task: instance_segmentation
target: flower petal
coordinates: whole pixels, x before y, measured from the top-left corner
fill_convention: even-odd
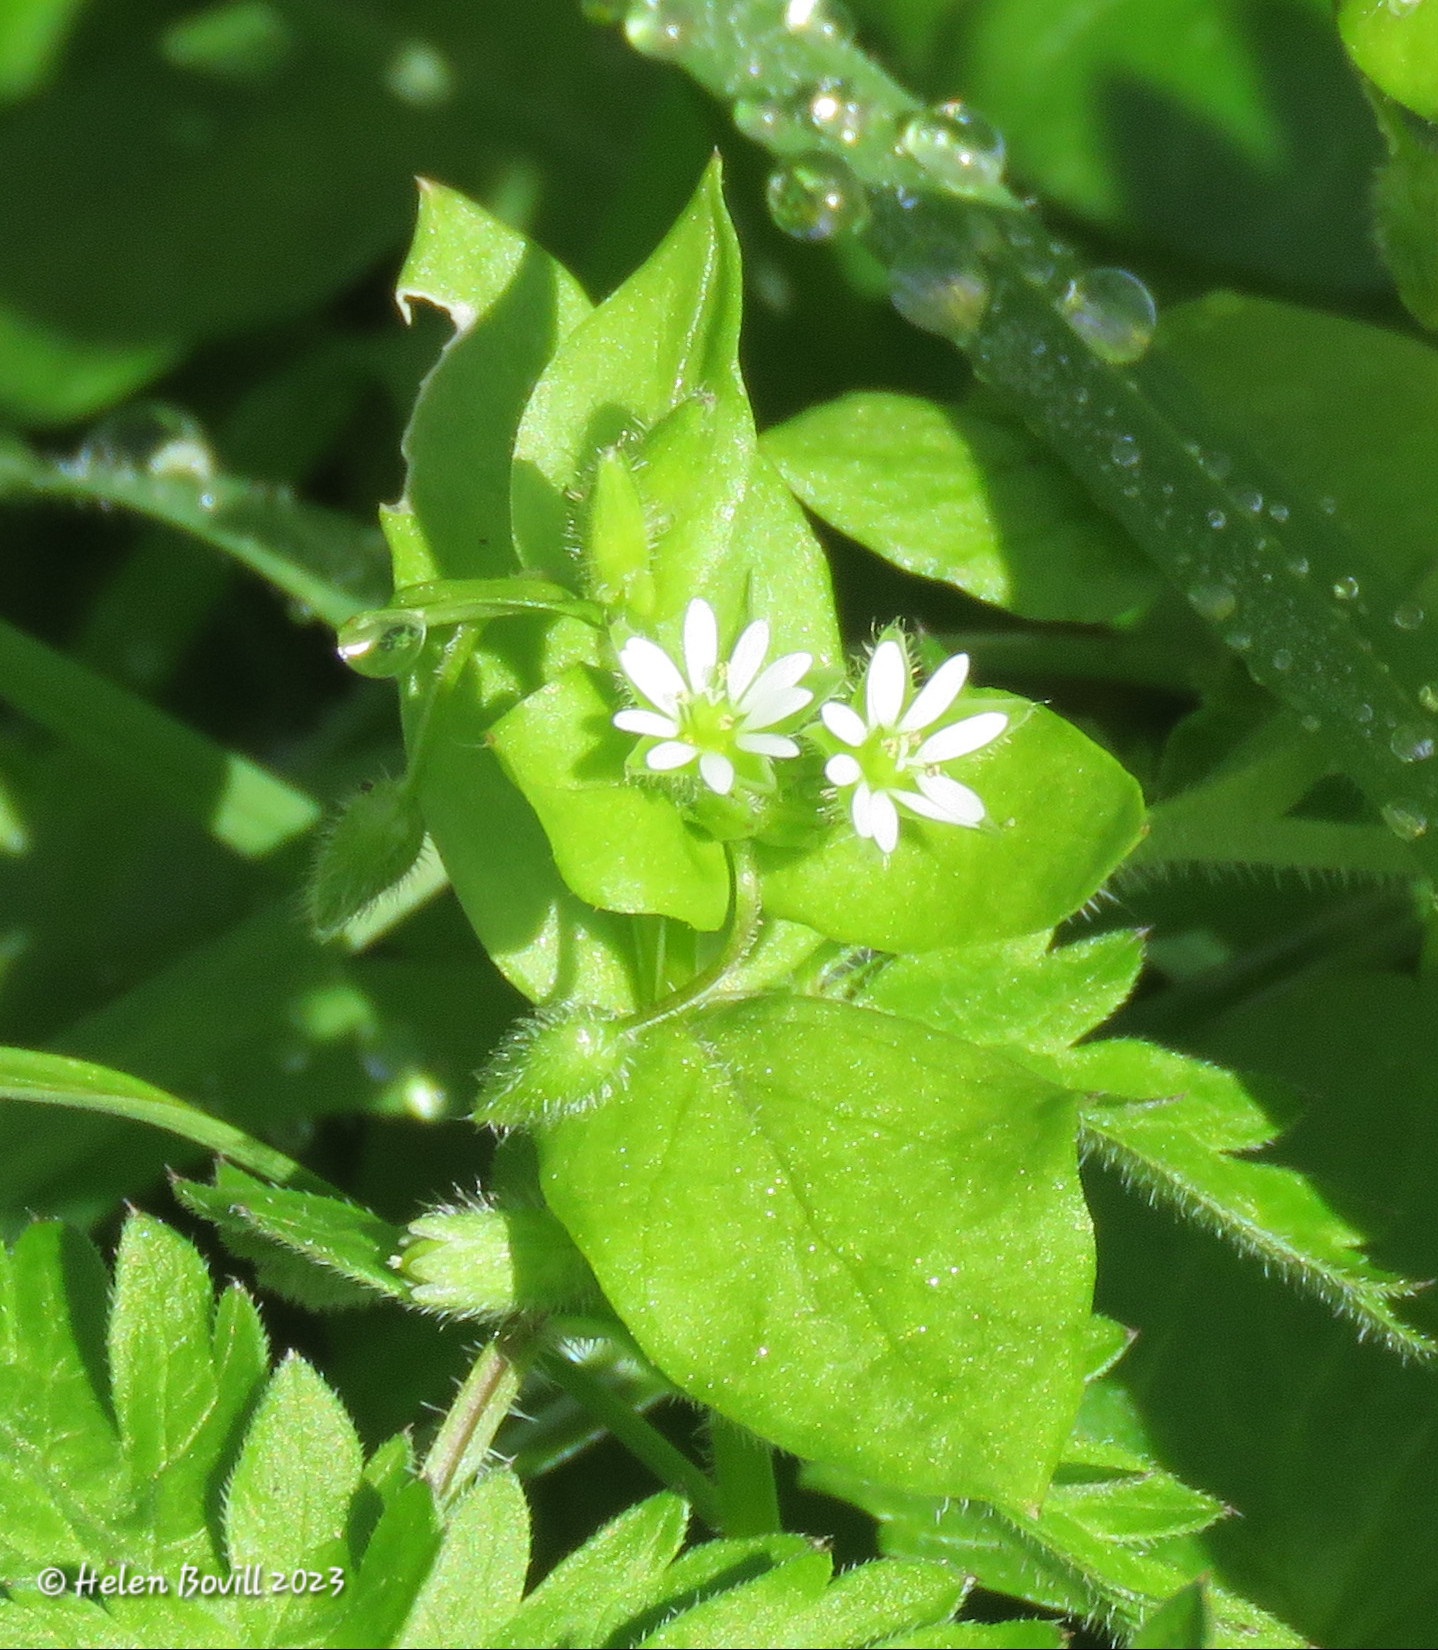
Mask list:
[[[910,684],[907,660],[903,649],[896,640],[888,638],[878,644],[869,663],[865,686],[866,717],[870,727],[893,727],[899,716]]]
[[[869,821],[873,839],[884,854],[891,854],[897,845],[899,833],[899,816],[892,796],[886,791],[875,791],[872,796]]]
[[[955,823],[947,810],[927,798],[918,792],[904,791],[896,791],[891,793],[896,803],[917,815],[942,823],[951,824]]]
[[[789,737],[764,733],[741,732],[735,736],[735,744],[739,750],[754,754],[778,758],[791,758],[800,755],[800,747],[797,742]]]
[[[683,642],[685,663],[690,685],[695,693],[703,693],[709,688],[718,656],[718,631],[716,615],[711,605],[702,598],[695,598],[689,603],[685,613]]]
[[[804,651],[782,656],[763,671],[743,696],[732,701],[749,724],[756,726],[767,726],[809,703],[814,696],[808,689],[799,689],[795,686],[812,665],[812,656]],[[796,704],[792,698],[795,692],[802,693],[803,699]],[[781,703],[788,708],[775,710]]]
[[[681,699],[687,696],[688,688],[677,667],[666,652],[652,641],[642,637],[634,637],[626,642],[619,656],[620,665],[637,692],[666,714],[674,715]]]
[[[873,793],[868,783],[861,780],[856,787],[851,803],[851,814],[855,831],[861,837],[872,837],[871,814],[871,806],[873,799]]]
[[[731,703],[738,704],[758,674],[770,646],[770,628],[766,620],[756,620],[747,627],[739,638],[732,652],[727,671],[727,688]]]
[[[698,754],[697,747],[682,741],[667,741],[652,748],[647,754],[645,760],[647,767],[654,771],[661,772],[673,770],[688,764]]]
[[[942,774],[918,774],[917,779],[918,788],[928,800],[942,810],[946,821],[955,825],[977,827],[986,816],[985,805],[979,796],[968,787]]]
[[[672,718],[641,709],[624,709],[614,715],[612,721],[617,728],[637,735],[671,739],[678,735],[680,730],[678,722]]]
[[[854,748],[863,745],[868,736],[868,728],[861,717],[850,706],[836,702],[829,702],[822,707],[820,714],[824,724],[835,737]]]
[[[988,744],[1001,735],[1009,723],[1005,713],[988,712],[976,715],[942,729],[927,738],[910,759],[909,765],[943,762],[968,754]]]
[[[701,778],[710,789],[720,795],[727,795],[732,791],[735,779],[734,763],[727,756],[711,751],[706,751],[700,755],[699,764]]]
[[[841,787],[857,783],[862,776],[862,768],[855,758],[845,753],[841,753],[831,757],[825,766],[825,773],[830,782]]]
[[[946,661],[931,677],[902,718],[899,724],[900,731],[909,732],[920,730],[938,720],[948,709],[963,687],[969,673],[969,657],[965,654],[957,654]]]

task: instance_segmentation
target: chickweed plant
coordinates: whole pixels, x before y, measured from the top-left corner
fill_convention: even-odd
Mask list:
[[[1438,353],[1438,2],[1421,0],[889,0],[547,0],[527,6],[265,0],[27,0],[0,17],[0,489],[10,546],[0,586],[0,991],[6,1241],[0,1245],[0,1641],[17,1646],[1243,1646],[1438,1644],[1435,1316],[1421,1286],[1438,1271]]]

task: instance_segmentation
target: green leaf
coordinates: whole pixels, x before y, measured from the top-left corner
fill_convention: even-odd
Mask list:
[[[906,1630],[922,1630],[927,1624],[947,1622],[956,1613],[968,1589],[968,1579],[947,1565],[900,1560],[877,1560],[838,1575],[819,1600],[786,1627],[786,1642],[843,1646],[863,1646]]]
[[[265,1573],[309,1568],[327,1575],[333,1566],[348,1569],[350,1555],[345,1533],[352,1498],[359,1487],[363,1463],[358,1438],[338,1398],[308,1364],[292,1353],[278,1368],[258,1408],[228,1485],[224,1509],[224,1531],[229,1565],[259,1564]],[[276,1642],[303,1634],[314,1617],[324,1613],[330,1599],[273,1594],[245,1601],[261,1626],[250,1629]]]
[[[810,1551],[695,1606],[639,1641],[646,1650],[722,1650],[726,1647],[815,1642],[807,1636],[814,1610],[828,1587],[833,1563],[828,1553]]]
[[[860,393],[812,408],[763,435],[762,449],[805,504],[832,525],[906,571],[952,584],[981,600],[1027,617],[1092,622],[1113,619],[1153,596],[1158,578],[1137,549],[1033,437],[981,397],[953,407],[896,394]]]
[[[612,690],[598,672],[574,666],[500,719],[490,736],[501,763],[535,810],[549,838],[560,871],[569,887],[591,904],[610,910],[668,915],[707,931],[719,928],[729,905],[729,875],[723,847],[687,823],[674,802],[660,791],[634,783],[625,769],[633,738],[614,729],[610,718],[617,707]]]
[[[1113,758],[1045,708],[985,693],[964,700],[966,711],[1005,709],[1011,720],[1004,736],[965,760],[963,775],[985,802],[991,825],[973,831],[905,816],[896,851],[884,862],[872,843],[856,836],[846,816],[835,822],[817,847],[807,850],[760,849],[766,911],[809,925],[836,940],[891,951],[918,951],[1032,933],[1049,928],[1087,901],[1134,844],[1141,830],[1142,806],[1138,787]]]
[[[644,1351],[684,1391],[781,1446],[814,1459],[843,1461],[881,1481],[1026,1505],[1041,1495],[1070,1424],[1080,1385],[1080,1343],[1088,1315],[1089,1239],[1072,1166],[1072,1118],[1066,1098],[994,1055],[898,1020],[841,1004],[773,997],[722,1008],[647,1033],[624,1092],[594,1112],[564,1120],[539,1138],[546,1194]]]
[[[346,1585],[338,1620],[328,1631],[325,1642],[333,1650],[371,1650],[376,1644],[389,1645],[410,1614],[418,1591],[424,1585],[442,1540],[440,1522],[429,1483],[412,1479],[395,1487],[365,1547],[357,1572]]]
[[[185,815],[204,825],[217,841],[245,857],[259,858],[309,829],[319,819],[319,807],[308,795],[238,753],[227,749],[59,652],[0,621],[0,697],[107,766],[119,766]]]
[[[1015,172],[1052,203],[1105,229],[1182,259],[1247,271],[1271,281],[1342,291],[1374,290],[1381,282],[1368,240],[1364,193],[1377,153],[1367,112],[1337,45],[1326,0],[1248,10],[1200,0],[1121,0],[1075,9],[1070,0],[981,0],[962,15],[958,81],[943,77],[945,91],[954,83],[1005,132]]]
[[[926,1629],[882,1641],[883,1650],[991,1650],[1060,1650],[1068,1642],[1059,1623],[1039,1619],[1018,1619],[996,1623],[978,1623],[962,1622],[948,1626]]]
[[[50,74],[76,16],[86,0],[13,0],[0,17],[0,104],[17,100],[35,91]]]
[[[214,472],[214,461],[198,431],[176,442],[175,417],[168,409],[143,407],[128,409],[97,429],[73,459],[45,460],[14,440],[0,445],[0,499],[44,498],[122,508],[177,529],[226,554],[333,627],[384,598],[379,534],[342,515],[298,500],[285,491]]]
[[[345,1199],[266,1184],[225,1164],[219,1164],[213,1187],[176,1180],[174,1190],[186,1207],[214,1221],[235,1253],[258,1262],[262,1281],[279,1292],[312,1306],[371,1305],[375,1295],[408,1302],[411,1291],[389,1264],[400,1248],[401,1232],[366,1209]]]
[[[307,895],[311,925],[321,940],[332,939],[382,905],[395,889],[416,871],[423,854],[425,838],[423,820],[409,787],[402,781],[383,779],[368,783],[346,801],[328,825],[312,873]]]
[[[1273,1143],[1281,1127],[1261,1103],[1254,1086],[1216,1067],[1141,1043],[1119,1040],[1087,1045],[1059,1058],[1063,1080],[1091,1095],[1082,1112],[1081,1135],[1087,1151],[1101,1163],[1180,1214],[1213,1230],[1296,1286],[1305,1289],[1396,1350],[1425,1357],[1438,1355],[1438,1348],[1396,1315],[1392,1303],[1416,1286],[1371,1264],[1361,1252],[1362,1237],[1304,1176],[1277,1164],[1252,1162],[1241,1156]]]
[[[439,1551],[396,1641],[404,1650],[470,1650],[473,1646],[491,1643],[500,1627],[519,1606],[529,1561],[529,1518],[525,1498],[517,1480],[509,1472],[494,1472],[481,1479],[449,1514]]]
[[[589,304],[572,276],[539,248],[454,190],[422,180],[415,237],[396,290],[408,314],[416,299],[443,309],[456,329],[420,392],[403,445],[409,468],[405,497],[387,516],[398,587],[434,579],[494,576],[513,570],[509,504],[510,457],[523,408],[556,346],[589,313]]]
[[[1427,328],[1438,326],[1438,260],[1434,253],[1434,225],[1438,218],[1438,127],[1374,91],[1369,94],[1387,146],[1388,156],[1375,181],[1374,198],[1377,241],[1407,309]]]
[[[1181,1590],[1157,1609],[1128,1640],[1130,1650],[1201,1650],[1211,1642],[1212,1620],[1204,1583],[1198,1580]]]
[[[1120,1007],[1135,985],[1143,960],[1141,934],[1120,930],[1050,950],[1051,935],[1040,934],[895,958],[865,985],[858,1000],[869,1006],[914,1020],[984,1046],[1009,1046],[1058,1053],[1098,1026]]]
[[[1343,43],[1358,68],[1388,96],[1427,119],[1438,118],[1438,21],[1431,8],[1416,4],[1379,4],[1372,0],[1338,0],[1338,24]]]
[[[558,1564],[489,1642],[498,1650],[537,1650],[589,1643],[600,1644],[643,1604],[678,1551],[684,1537],[689,1513],[684,1503],[671,1494],[656,1495],[619,1515],[579,1549]]]

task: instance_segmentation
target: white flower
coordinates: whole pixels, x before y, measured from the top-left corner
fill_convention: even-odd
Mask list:
[[[961,653],[947,660],[914,696],[908,658],[902,642],[886,637],[873,651],[864,681],[864,716],[847,704],[833,701],[822,706],[821,717],[828,731],[850,749],[830,757],[825,769],[828,779],[840,789],[852,787],[851,814],[857,835],[872,839],[886,856],[897,847],[900,806],[919,816],[955,826],[977,827],[985,817],[985,805],[974,791],[940,771],[943,764],[982,748],[998,737],[1009,724],[1004,713],[984,712],[924,734],[950,707],[968,678],[969,658]]]
[[[788,653],[763,669],[770,643],[770,627],[764,619],[753,622],[742,632],[726,664],[719,661],[718,620],[709,602],[697,597],[687,607],[683,629],[684,672],[656,642],[634,636],[620,649],[619,663],[637,695],[653,707],[621,710],[612,721],[624,731],[661,741],[646,751],[645,764],[653,772],[680,770],[697,759],[701,779],[715,793],[728,796],[735,784],[737,760],[745,756],[762,759],[795,757],[801,749],[793,738],[768,731],[812,702],[814,693],[797,685],[813,661],[809,652]]]

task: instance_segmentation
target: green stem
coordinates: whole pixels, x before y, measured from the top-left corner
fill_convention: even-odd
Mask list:
[[[771,1447],[756,1435],[711,1411],[708,1422],[722,1531],[731,1538],[762,1536],[783,1530]]]
[[[760,880],[750,845],[745,842],[729,844],[732,893],[730,924],[724,947],[714,961],[677,992],[629,1022],[632,1029],[655,1025],[696,1007],[720,994],[732,974],[745,960],[757,939],[762,912]]]
[[[698,1516],[716,1532],[724,1532],[719,1499],[709,1478],[648,1421],[584,1368],[555,1351],[541,1358],[539,1368],[602,1424],[663,1483],[687,1499]]]
[[[521,1375],[520,1363],[528,1349],[527,1339],[517,1331],[498,1333],[477,1358],[446,1415],[426,1457],[421,1475],[429,1484],[441,1505],[463,1489],[483,1468],[496,1432],[517,1398]]]

